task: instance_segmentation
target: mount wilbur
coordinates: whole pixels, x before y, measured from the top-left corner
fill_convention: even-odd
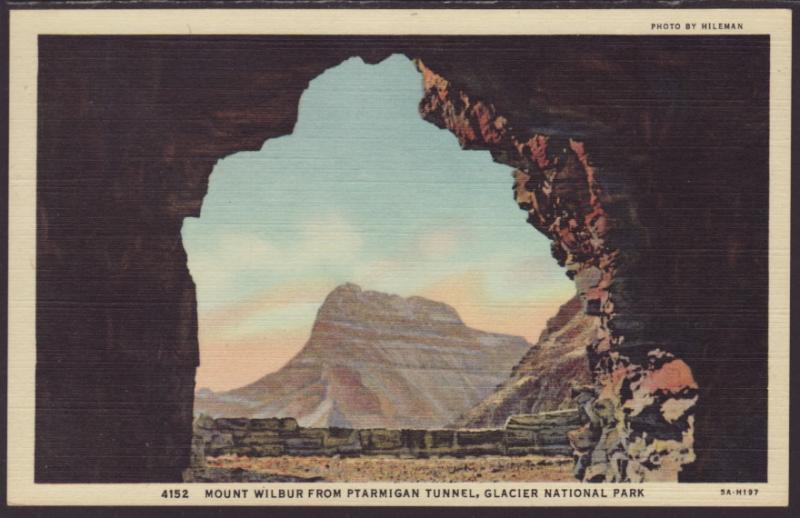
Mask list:
[[[532,346],[524,338],[480,331],[467,327],[453,308],[445,304],[418,297],[405,298],[367,290],[350,283],[335,288],[326,298],[319,310],[308,341],[300,352],[281,369],[241,388],[218,393],[203,388],[195,396],[195,412],[218,417],[296,417],[301,426],[333,426],[359,428],[440,428],[452,423],[491,394]]]

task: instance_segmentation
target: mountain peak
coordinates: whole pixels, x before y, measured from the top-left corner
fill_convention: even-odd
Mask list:
[[[318,321],[335,320],[351,320],[410,321],[419,322],[432,321],[440,323],[463,324],[463,322],[455,309],[447,304],[416,296],[405,298],[398,295],[362,289],[359,285],[349,282],[338,286],[329,293],[319,310]]]
[[[355,283],[349,282],[340,285],[335,288],[331,292],[328,296],[329,298],[332,296],[345,296],[349,294],[354,294],[359,293],[363,291],[361,287]]]
[[[417,296],[407,297],[365,290],[351,282],[332,289],[321,306],[307,342],[301,351],[281,369],[239,389],[216,394],[197,394],[194,411],[216,416],[245,417],[295,417],[302,426],[333,426],[363,428],[441,428],[469,410],[492,392],[531,346],[524,338],[481,331],[467,327],[452,306]]]

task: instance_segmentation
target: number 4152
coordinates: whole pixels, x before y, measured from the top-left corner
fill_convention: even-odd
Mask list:
[[[189,497],[187,489],[165,489],[161,494],[161,498],[181,498],[185,499]]]

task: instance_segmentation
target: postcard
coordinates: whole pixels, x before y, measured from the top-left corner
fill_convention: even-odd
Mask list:
[[[11,9],[10,14],[8,501],[9,505],[322,506],[781,506],[788,505],[791,12],[780,9],[430,9]]]

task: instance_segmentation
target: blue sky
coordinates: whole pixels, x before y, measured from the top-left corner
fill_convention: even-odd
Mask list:
[[[241,152],[220,160],[214,168],[200,218],[187,218],[182,229],[191,273],[197,286],[201,355],[197,384],[217,390],[238,387],[280,367],[303,346],[324,296],[340,283],[353,282],[367,289],[399,294],[427,296],[455,306],[467,324],[480,329],[522,335],[534,342],[545,322],[574,292],[574,287],[550,256],[548,240],[525,223],[526,215],[512,200],[511,168],[493,162],[487,151],[463,151],[450,133],[420,119],[417,108],[422,95],[422,77],[408,59],[397,54],[376,65],[367,65],[359,58],[351,58],[314,79],[300,100],[298,121],[291,135],[266,141],[260,152]]]

